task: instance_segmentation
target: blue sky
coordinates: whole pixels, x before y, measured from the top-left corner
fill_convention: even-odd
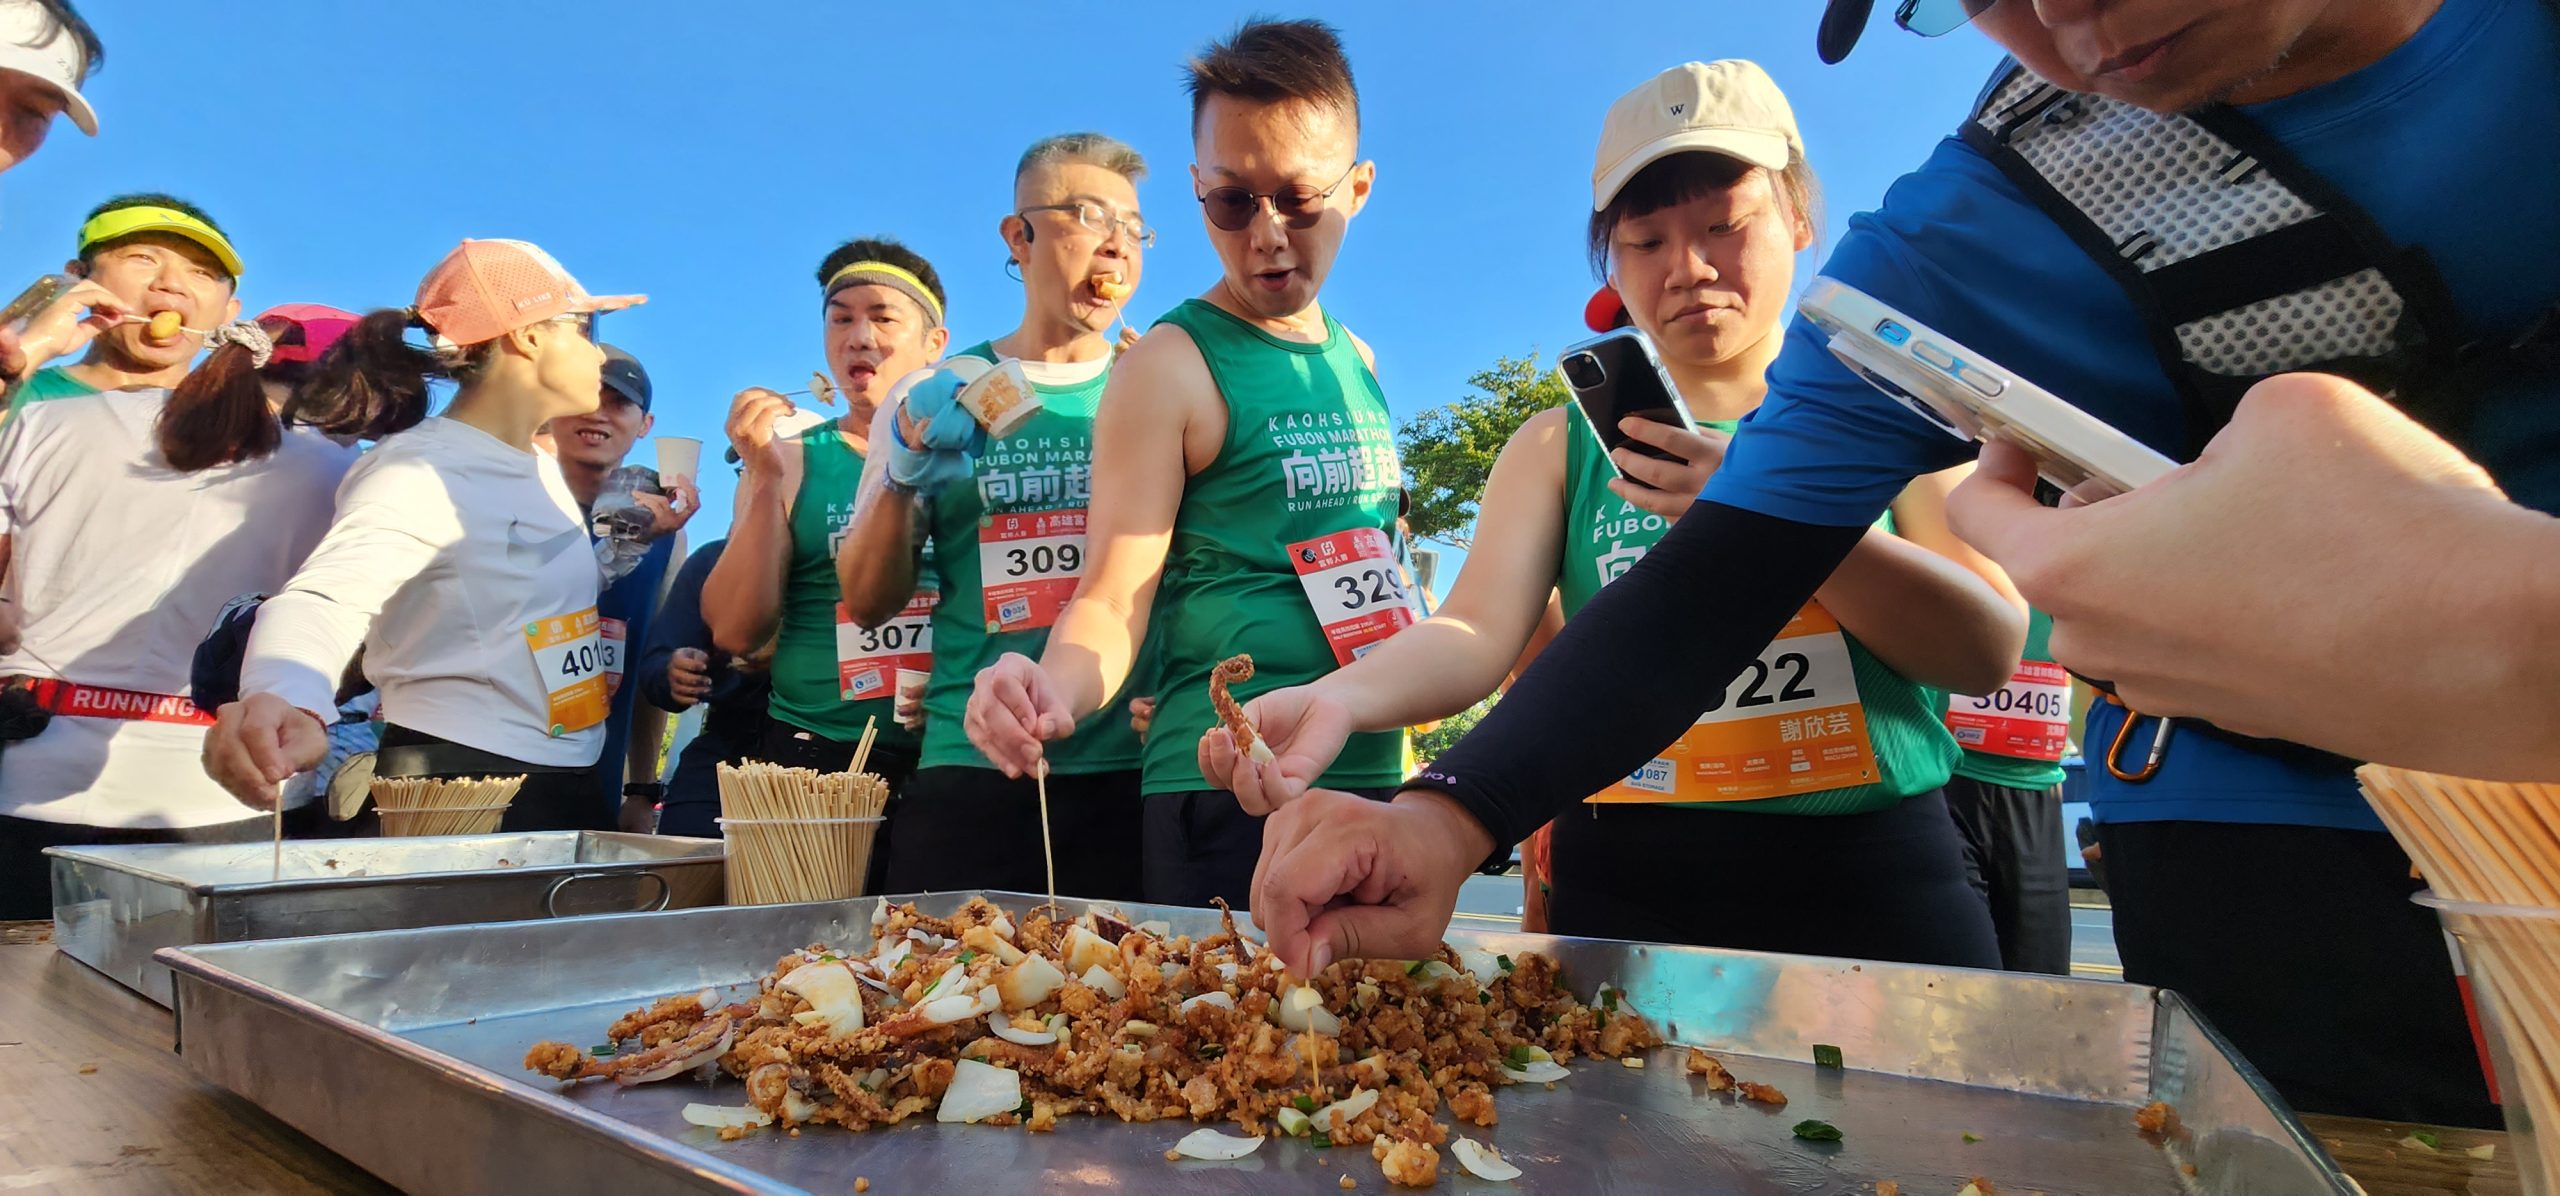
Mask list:
[[[1581,250],[1594,142],[1607,104],[1652,73],[1686,59],[1755,58],[1789,93],[1827,198],[1826,241],[1956,124],[1998,55],[1970,29],[1930,43],[1880,25],[1846,65],[1824,68],[1813,53],[1813,0],[1547,4],[1325,3],[1282,9],[1217,2],[1108,5],[590,2],[443,0],[431,5],[278,0],[256,10],[87,0],[110,60],[87,89],[103,125],[95,141],[60,123],[43,153],[0,181],[0,277],[31,278],[66,258],[80,214],[107,194],[149,188],[193,198],[226,226],[247,258],[244,307],[313,300],[356,309],[407,303],[421,274],[461,236],[521,236],[551,249],[592,291],[647,291],[650,304],[608,321],[606,336],[641,356],[657,383],[659,430],[717,442],[729,395],[749,384],[794,389],[821,363],[813,266],[841,238],[886,232],[929,256],[947,282],[956,337],[975,340],[1011,329],[1020,308],[996,235],[1019,150],[1044,134],[1092,127],[1130,141],[1155,167],[1141,203],[1162,234],[1131,310],[1152,314],[1208,287],[1217,272],[1185,174],[1190,145],[1178,67],[1190,52],[1255,11],[1323,17],[1342,29],[1364,97],[1364,154],[1379,163],[1378,186],[1326,285],[1325,304],[1377,349],[1381,380],[1399,419],[1460,396],[1466,376],[1503,354],[1552,351],[1581,337],[1579,311],[1593,284]],[[713,476],[697,542],[727,523],[728,478]]]

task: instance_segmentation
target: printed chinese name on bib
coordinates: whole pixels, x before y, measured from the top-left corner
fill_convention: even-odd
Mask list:
[[[864,628],[853,622],[844,604],[836,605],[836,629],[841,701],[856,701],[892,697],[899,670],[927,671],[931,668],[932,614],[940,595],[936,591],[923,591],[915,595],[895,616],[877,628]]]
[[[980,568],[986,630],[991,633],[1051,628],[1077,587],[1086,547],[1086,511],[1080,508],[991,515],[982,520],[979,537]]]
[[[594,607],[526,624],[524,635],[548,697],[549,734],[559,736],[595,727],[606,719],[609,703],[600,620]]]
[[[1807,604],[1680,739],[1629,778],[1587,799],[1597,803],[1642,803],[1747,801],[1874,783],[1879,776],[1845,638],[1836,621],[1820,604]]]
[[[2058,663],[2024,660],[2006,686],[1992,694],[1977,696],[1957,695],[1951,699],[1945,722],[1959,744],[1973,751],[2020,759],[2059,763],[2068,750],[2071,689],[2067,671]]]
[[[1421,620],[1409,580],[1402,575],[1390,537],[1382,529],[1358,528],[1288,545],[1288,556],[1338,663],[1347,665],[1396,632]]]

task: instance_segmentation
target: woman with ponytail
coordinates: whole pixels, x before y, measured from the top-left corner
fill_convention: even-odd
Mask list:
[[[292,395],[285,419],[335,435],[379,441],[340,487],[335,523],[302,568],[258,614],[242,671],[239,701],[224,706],[204,742],[203,769],[248,806],[272,808],[279,784],[323,759],[342,671],[361,645],[364,673],[380,691],[385,721],[375,776],[527,776],[502,823],[507,830],[612,829],[613,819],[586,771],[599,756],[607,706],[596,610],[601,557],[555,459],[537,449],[534,434],[552,419],[591,411],[599,401],[604,356],[592,333],[597,314],[641,303],[643,296],[591,296],[544,251],[520,241],[466,240],[424,279],[413,308],[372,312],[351,326]],[[442,381],[457,387],[442,415],[428,417],[429,386]]]
[[[50,905],[46,846],[105,843],[238,841],[265,838],[269,828],[193,767],[212,719],[190,699],[191,648],[229,599],[282,588],[329,527],[330,498],[356,454],[313,429],[284,426],[277,411],[288,389],[356,318],[332,308],[301,303],[216,329],[209,358],[177,387],[112,390],[28,406],[0,434],[0,747],[0,919],[42,917]]]

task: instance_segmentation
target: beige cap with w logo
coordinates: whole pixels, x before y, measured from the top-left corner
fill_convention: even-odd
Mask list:
[[[1734,59],[1702,64],[1693,61],[1663,72],[1617,100],[1607,112],[1594,170],[1593,211],[1602,211],[1643,167],[1672,154],[1699,150],[1723,154],[1766,169],[1782,171],[1803,148],[1790,104],[1769,75],[1753,61]]]

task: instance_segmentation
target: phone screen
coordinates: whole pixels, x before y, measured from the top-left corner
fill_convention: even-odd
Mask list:
[[[1675,427],[1693,427],[1640,333],[1623,332],[1610,334],[1567,349],[1560,359],[1560,368],[1575,397],[1578,410],[1605,451],[1622,447],[1662,460],[1679,460],[1676,456],[1630,438],[1620,428],[1621,419],[1634,415]]]

